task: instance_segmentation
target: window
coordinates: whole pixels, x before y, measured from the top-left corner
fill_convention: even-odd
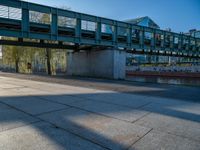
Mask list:
[[[45,24],[51,24],[51,14],[43,13],[34,11],[30,11],[29,14],[30,22],[38,23]]]
[[[104,33],[111,34],[113,33],[113,26],[111,25],[106,24],[102,24],[102,29],[100,30]]]
[[[21,20],[22,18],[22,10],[18,8],[11,7],[5,6],[0,5],[0,17],[5,18],[7,18],[17,20]]]
[[[62,16],[58,16],[58,26],[63,27],[75,28],[76,26],[76,19],[75,18],[71,18]]]
[[[144,33],[145,39],[150,40],[152,39],[153,35],[151,32],[146,32]]]
[[[200,38],[200,31],[197,31],[195,34],[196,39],[197,38]]]
[[[179,39],[180,38],[176,37],[174,39],[174,44],[178,44],[179,43]]]
[[[200,40],[197,41],[197,46],[200,47]]]
[[[135,38],[139,38],[140,31],[136,29],[133,29],[132,32],[132,37]]]
[[[81,29],[84,30],[92,31],[96,31],[96,23],[94,22],[83,20],[81,22]]]
[[[191,42],[191,45],[195,45],[195,40],[191,40],[190,44]]]
[[[159,40],[161,40],[161,35],[159,34],[155,34],[156,41],[157,40],[161,41]]]
[[[170,41],[170,35],[165,35],[165,42],[169,43]]]
[[[127,28],[122,27],[118,27],[118,35],[125,36],[127,36]]]

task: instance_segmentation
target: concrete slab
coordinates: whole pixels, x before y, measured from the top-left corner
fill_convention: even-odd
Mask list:
[[[188,138],[184,138],[179,136],[177,136],[170,134],[165,133],[153,130],[146,135],[140,140],[133,145],[129,150],[199,150],[200,146],[200,143],[195,141],[189,140]]]
[[[0,149],[3,150],[103,150],[105,149],[101,147],[86,140],[80,138],[74,135],[64,131],[56,128],[46,123],[41,122],[36,124],[32,124],[28,126],[22,127],[4,132],[0,134]]]
[[[41,118],[54,124],[59,127],[63,128],[80,136],[84,137],[101,145],[114,150],[124,149],[129,147],[130,146],[150,130],[149,128],[146,128],[122,121],[98,115],[77,109],[71,108],[66,110],[65,110],[47,114],[39,116]]]
[[[35,85],[33,82],[31,86],[29,87],[32,89],[34,89],[40,91],[37,93],[43,92],[45,96],[45,92],[46,94],[47,92],[46,96],[47,94],[50,95],[57,95],[55,94],[64,95],[73,95],[84,94],[93,93],[97,93],[97,90],[94,89],[84,88],[73,86],[64,85],[54,84],[48,84],[50,83],[44,84],[39,84]]]
[[[150,112],[135,109],[118,105],[111,104],[102,102],[89,100],[84,100],[86,101],[81,101],[74,103],[69,104],[69,105],[83,109],[89,111],[93,112],[107,116],[114,118],[115,118],[126,121],[132,122],[137,120],[145,115]]]
[[[123,106],[131,107],[132,108],[138,108],[147,104],[151,102],[152,101],[148,100],[148,97],[144,96],[143,96],[128,94],[113,92],[108,93],[93,94],[77,95],[79,96],[90,99],[94,100],[101,101],[108,103],[115,104]]]
[[[198,103],[189,102],[179,101],[174,101],[170,100],[167,102],[166,100],[163,104],[162,102],[158,103],[152,103],[147,105],[140,109],[143,109],[151,112],[162,113],[167,113],[173,115],[173,114],[178,117],[178,116],[182,115],[183,117],[187,117],[191,119],[193,119],[195,115],[197,120],[200,119],[199,114],[200,116],[200,104]],[[160,101],[164,100],[160,98]],[[190,116],[187,115],[192,115]]]
[[[200,138],[200,104],[189,102],[189,99],[198,100],[199,95],[197,94],[199,89],[192,87],[190,90],[186,88],[170,87],[158,85],[154,85],[150,86],[145,84],[141,84],[142,86],[127,85],[125,84],[121,85],[121,80],[118,84],[104,83],[107,81],[97,82],[93,82],[93,80],[86,80],[82,81],[76,80],[69,80],[61,79],[60,84],[51,83],[54,78],[48,79],[48,83],[42,82],[30,81],[27,75],[27,80],[23,80],[14,78],[1,78],[1,85],[8,85],[6,89],[0,88],[0,103],[2,101],[31,114],[40,114],[39,117],[51,122],[59,127],[63,128],[83,138],[105,147],[112,149],[124,149],[128,148],[132,145],[132,149],[180,149],[187,150],[199,148]],[[34,122],[39,120],[5,105],[1,104],[0,107],[0,131],[0,149],[32,149],[65,149],[66,147],[71,150],[75,149],[99,149],[92,144],[88,146],[88,142],[80,139],[76,140],[76,137],[68,136],[64,130],[60,130],[53,127],[49,128],[49,124],[38,127]],[[151,114],[147,115],[133,123],[128,122],[142,115],[138,112],[134,112],[135,108],[142,112],[151,112]],[[136,93],[141,95],[120,93],[109,90],[115,90],[119,91]],[[188,93],[182,96],[171,96],[170,94],[182,93],[184,92]],[[77,109],[64,106],[57,103],[61,103],[77,107]],[[39,81],[47,81],[45,76],[41,79],[38,76]],[[180,100],[174,100],[173,98],[187,100],[188,102],[184,102]],[[155,129],[149,133],[150,128]],[[68,144],[73,146],[68,148]],[[77,144],[81,147],[76,147]],[[31,123],[28,127],[26,125]],[[84,88],[85,86],[90,88]]]
[[[36,89],[28,87],[26,88],[20,88],[10,89],[9,91],[16,94],[17,95],[20,93],[21,96],[32,96],[37,95],[35,96],[42,95],[50,95],[50,92],[44,91],[45,90]]]
[[[184,102],[180,102],[174,105],[170,103],[164,105],[164,107],[166,107],[171,110],[176,111],[181,113],[182,111],[183,115],[185,113],[197,115],[200,115],[200,103],[194,103]],[[200,117],[199,118],[200,120]]]
[[[38,121],[38,119],[32,117],[26,114],[19,111],[13,109],[5,105],[1,104],[0,105],[0,132],[11,129],[26,125],[27,124]]]
[[[92,93],[96,93],[98,90],[90,88],[85,88],[77,86],[73,86],[60,84],[53,83],[41,82],[32,81],[22,80],[15,80],[11,82],[8,83],[10,84],[12,83],[23,86],[25,85],[27,85],[25,86],[29,88],[27,89],[38,90],[38,92],[42,92],[41,91],[46,93],[63,94],[72,94],[70,95],[77,94]],[[78,81],[73,81],[76,82]],[[20,81],[22,82],[19,82]]]
[[[48,101],[42,100],[38,98],[29,96],[24,96],[26,97],[8,97],[4,99],[1,99],[1,101],[5,103],[21,110],[30,114],[35,115],[52,111],[60,110],[61,109],[68,108],[67,106],[50,102]]]
[[[63,104],[70,105],[70,104],[75,103],[81,101],[85,101],[85,99],[73,96],[63,95],[46,95],[44,96],[39,96],[40,98],[51,101]]]
[[[152,113],[142,118],[136,122],[134,122],[138,125],[139,125],[155,129],[161,131],[166,132],[164,133],[169,133],[192,139],[200,142],[200,115],[198,115],[194,113],[185,112],[183,111],[184,110],[180,111],[174,109],[170,109],[170,107],[169,106],[165,106],[158,104],[151,104],[149,105],[144,107],[143,109],[147,111],[151,111]]]
[[[21,88],[25,86],[22,86],[12,84],[2,83],[0,84],[0,88],[4,89],[15,88]]]

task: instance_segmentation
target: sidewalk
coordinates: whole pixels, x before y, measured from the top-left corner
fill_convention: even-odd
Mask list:
[[[159,149],[182,150],[199,150],[200,144],[200,103],[195,103],[195,98],[188,99],[191,94],[196,95],[197,99],[200,94],[196,93],[200,88],[184,87],[178,87],[163,85],[159,85],[155,86],[151,84],[144,85],[140,84],[131,85],[124,81],[112,81],[100,80],[60,79],[47,77],[7,74],[0,74],[0,149],[3,150],[89,150],[101,150],[106,149],[121,150],[155,150]],[[171,89],[179,90],[183,96],[165,96],[173,90]],[[185,100],[181,100],[184,95],[184,90],[190,90],[185,92]],[[151,94],[157,92],[159,94]],[[168,90],[163,94],[162,92]]]

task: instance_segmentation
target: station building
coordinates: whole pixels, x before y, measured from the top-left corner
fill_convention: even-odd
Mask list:
[[[137,63],[137,62],[140,63],[145,63],[158,62],[159,60],[159,56],[153,56],[143,55],[139,55],[127,54],[127,65],[132,65],[130,61],[134,62],[133,61]],[[143,16],[145,17],[141,17],[133,19],[125,20],[125,22],[146,27],[152,27],[150,28],[160,29],[160,26],[156,23],[151,18],[147,16]],[[144,36],[151,37],[151,35],[150,35],[146,35]]]

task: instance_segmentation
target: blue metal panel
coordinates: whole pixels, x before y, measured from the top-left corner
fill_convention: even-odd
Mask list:
[[[76,38],[70,37],[58,36],[58,41],[64,41],[62,42],[68,41],[66,42],[76,43],[77,39],[76,41]]]
[[[102,28],[100,20],[99,19],[97,23],[96,36],[96,43],[98,46],[101,42],[101,28]]]
[[[2,5],[12,7],[21,8],[22,4],[23,2],[24,4],[24,2],[16,0],[1,0],[0,3]]]
[[[118,26],[117,28],[117,22],[113,22],[113,30],[112,39],[113,45],[116,45],[113,47],[117,47],[117,41],[118,29],[117,30]]]
[[[49,14],[51,13],[51,8],[46,6],[44,6],[37,4],[29,3],[29,10],[36,11]]]
[[[76,21],[77,25],[76,23],[75,35],[76,39],[76,43],[79,43],[80,45],[81,41],[81,19],[77,18],[77,23]]]
[[[30,33],[29,36],[29,38],[34,39],[46,40],[46,39],[50,40],[51,39],[51,35],[49,34],[35,33]]]
[[[53,9],[51,10],[52,14],[51,12],[52,16],[50,17],[52,17],[51,26],[51,40],[57,40],[58,34],[58,22],[57,9]]]
[[[144,29],[143,27],[141,31],[140,29],[140,38],[139,40],[140,44],[140,48],[143,49],[144,47]]]
[[[23,36],[24,38],[28,38],[29,30],[30,29],[29,24],[29,14],[28,5],[23,5],[22,14],[22,24],[21,22]]]
[[[102,18],[101,19],[101,23],[104,24],[113,25],[113,20]]]
[[[72,18],[76,18],[78,13],[72,12],[73,11],[68,11],[60,9],[58,9],[58,16],[63,16]]]
[[[97,17],[93,16],[82,14],[81,17],[82,21],[83,20],[89,21],[96,22],[96,18]]]
[[[156,42],[155,37],[155,35],[156,33],[154,29],[152,33],[151,45],[151,49],[155,49],[156,45],[155,47],[155,40]]]
[[[127,29],[127,46],[130,50],[132,46],[132,26],[130,24]]]
[[[5,29],[0,29],[0,35],[3,36],[14,37],[23,38],[22,34],[20,33],[22,32],[11,30],[6,30],[5,32]]]

